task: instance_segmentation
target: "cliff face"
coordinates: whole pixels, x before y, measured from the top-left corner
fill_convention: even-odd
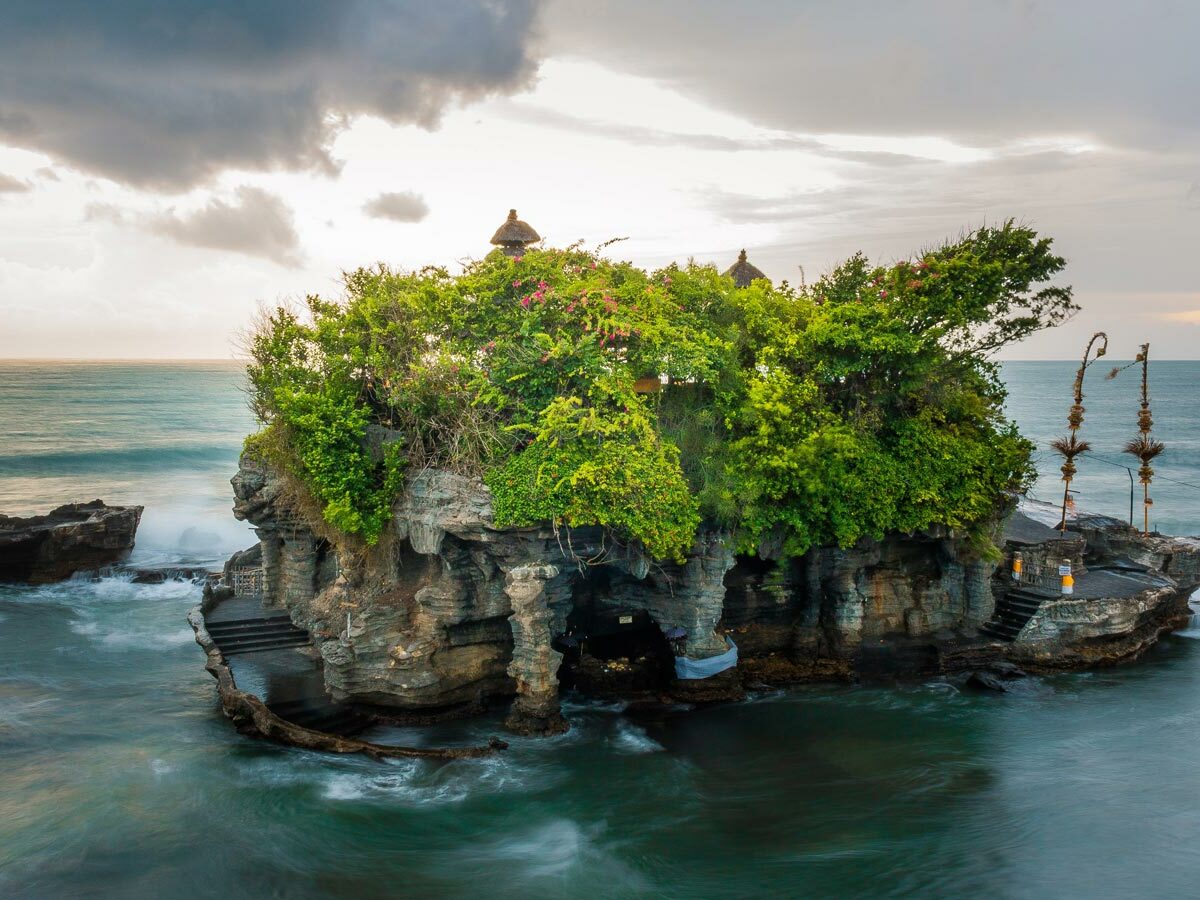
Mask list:
[[[701,699],[740,695],[743,678],[774,682],[850,676],[857,672],[937,669],[937,643],[970,633],[992,615],[991,563],[969,561],[950,535],[934,533],[876,541],[851,550],[819,549],[798,560],[772,561],[733,555],[722,533],[702,529],[684,565],[649,560],[634,547],[616,545],[598,530],[495,529],[489,492],[479,481],[432,470],[415,475],[395,505],[395,534],[360,556],[339,555],[285,505],[278,478],[248,459],[234,480],[235,515],[254,524],[261,539],[262,594],[315,636],[323,661],[327,685],[335,698],[409,711],[442,711],[479,705],[490,697],[516,694],[508,725],[518,732],[552,733],[566,728],[558,709],[560,677],[581,685],[619,684],[638,695]],[[701,660],[727,652],[727,637],[739,646],[739,668],[702,681],[673,678],[670,663],[676,651]]]

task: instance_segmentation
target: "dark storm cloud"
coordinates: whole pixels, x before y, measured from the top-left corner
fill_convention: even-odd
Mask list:
[[[294,266],[300,263],[299,239],[294,226],[292,211],[280,198],[259,188],[244,186],[237,189],[234,202],[214,198],[207,206],[189,214],[178,214],[172,211],[152,217],[141,224],[146,230],[172,239],[180,243],[210,249],[225,250],[268,259],[285,266]],[[119,223],[127,219],[121,213],[117,212],[106,216]],[[95,214],[104,218],[108,210],[94,210]]]
[[[809,133],[944,134],[994,142],[1017,133],[1092,133],[1117,141],[1162,140],[1200,130],[1200,56],[1193,47],[1200,30],[1200,4],[1183,0],[1130,3],[1125,0],[916,0],[763,1],[732,4],[721,0],[561,0],[550,7],[549,27],[557,51],[587,56],[619,70],[646,75],[763,125]]]
[[[429,207],[423,197],[412,192],[385,192],[378,195],[363,206],[364,211],[373,217],[408,223],[421,222],[429,213]]]
[[[0,142],[40,150],[77,167],[134,185],[181,190],[227,167],[337,169],[328,144],[347,116],[372,113],[389,121],[433,126],[448,103],[521,88],[535,71],[531,42],[539,0],[327,0],[242,2],[238,0],[104,0],[7,0],[0,15]]]

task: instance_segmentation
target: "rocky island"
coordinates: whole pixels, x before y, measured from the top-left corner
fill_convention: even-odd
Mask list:
[[[122,561],[133,547],[137,529],[143,510],[141,506],[120,507],[106,505],[101,499],[89,502],[60,506],[46,515],[27,517],[0,516],[0,581],[46,583],[67,579],[77,572],[94,570]]]
[[[1031,474],[1029,445],[1004,418],[994,351],[1072,313],[1071,289],[1050,284],[1063,265],[1046,240],[1008,222],[884,268],[855,257],[810,287],[774,286],[742,256],[727,274],[694,263],[649,273],[580,249],[531,249],[540,238],[513,214],[493,239],[500,248],[456,277],[438,268],[403,274],[380,267],[349,274],[344,303],[310,298],[307,318],[281,308],[255,336],[249,379],[263,431],[249,439],[234,483],[236,517],[254,524],[261,543],[232,561],[192,619],[231,712],[247,730],[314,745],[315,732],[350,733],[373,721],[465,715],[511,700],[506,726],[521,735],[562,733],[561,692],[569,687],[594,696],[687,703],[734,699],[755,687],[820,680],[975,673],[988,686],[1023,669],[1045,671],[1128,661],[1190,617],[1186,598],[1200,581],[1200,548],[1191,542],[1141,534],[1120,522],[1086,516],[1059,530],[1014,507]],[[252,653],[304,657],[331,709],[291,698],[246,712],[225,656]],[[210,629],[205,619],[236,602],[246,611]],[[1075,593],[1063,595],[1057,575],[1065,566],[1075,575]],[[340,737],[328,749],[360,750]],[[298,707],[309,719],[286,723]]]

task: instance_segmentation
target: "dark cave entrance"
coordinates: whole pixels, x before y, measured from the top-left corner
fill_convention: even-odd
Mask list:
[[[607,570],[590,571],[575,589],[573,608],[567,619],[566,633],[555,638],[554,647],[565,655],[558,674],[561,688],[577,690],[586,695],[607,699],[654,696],[666,688],[673,673],[674,657],[671,647],[658,624],[647,611],[630,602],[629,597],[635,596],[636,588],[613,577]]]

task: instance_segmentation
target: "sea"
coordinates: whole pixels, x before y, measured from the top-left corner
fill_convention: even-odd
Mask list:
[[[745,702],[647,718],[632,717],[621,706],[568,697],[569,734],[549,739],[510,738],[510,750],[484,760],[374,762],[282,747],[240,736],[224,718],[185,617],[200,589],[185,580],[142,586],[120,576],[35,587],[0,584],[0,898],[751,898],[764,897],[1079,898],[1190,897],[1200,890],[1200,626],[1166,638],[1138,663],[1093,672],[1022,680],[1007,694],[975,694],[946,679],[892,685],[807,687],[754,695]],[[231,515],[230,484],[243,437],[254,428],[238,363],[0,362],[0,513],[25,515],[92,498],[147,507],[132,562],[148,566],[215,563],[255,540]],[[1150,371],[1156,435],[1167,444],[1153,488],[1152,526],[1171,534],[1200,534],[1200,362],[1154,362]],[[1111,382],[1097,364],[1086,380],[1084,437],[1093,444],[1074,486],[1079,509],[1129,517],[1129,458],[1120,448],[1135,433],[1140,373],[1132,368]],[[1062,486],[1048,441],[1064,432],[1075,362],[1005,363],[1009,413],[1038,447],[1035,498],[1061,504]],[[404,731],[396,738],[415,743],[477,742],[502,731],[499,716]]]

